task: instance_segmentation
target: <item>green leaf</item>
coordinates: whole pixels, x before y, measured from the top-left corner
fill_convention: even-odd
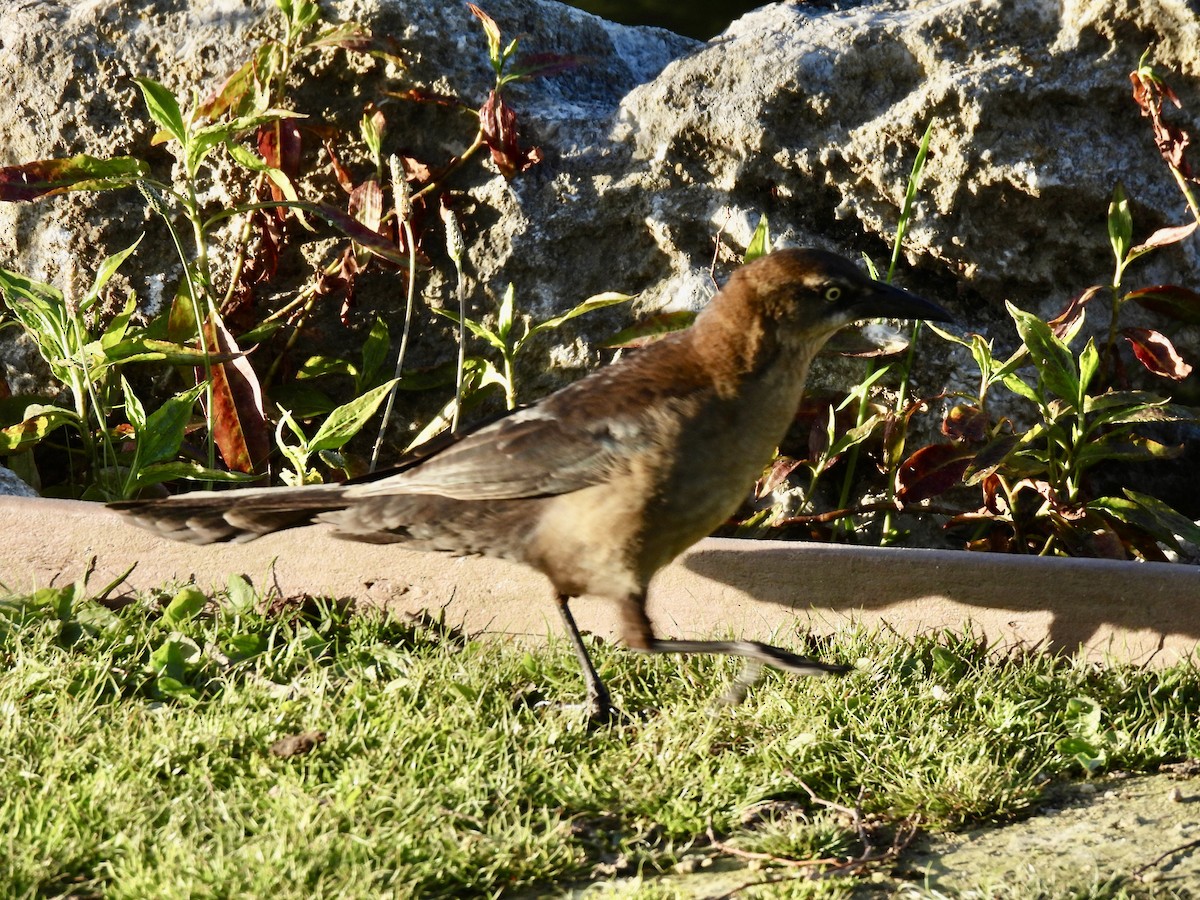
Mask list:
[[[1106,762],[1106,754],[1104,749],[1081,737],[1062,738],[1055,743],[1056,750],[1065,756],[1074,760],[1091,775],[1103,767]]]
[[[488,50],[489,60],[498,75],[501,71],[503,62],[500,49],[501,32],[498,26],[494,20],[476,5],[468,3],[469,10],[482,22],[488,44]]]
[[[1132,242],[1132,219],[1127,199],[1122,185],[1119,181],[1114,188],[1112,198],[1108,210],[1107,224],[1110,241],[1118,267],[1124,263]]]
[[[1200,409],[1171,403],[1166,399],[1152,393],[1143,391],[1110,391],[1101,395],[1088,397],[1085,402],[1085,409],[1093,428],[1100,425],[1135,424],[1149,422],[1169,422],[1192,423],[1200,422]]]
[[[149,464],[140,468],[133,476],[135,486],[140,488],[155,484],[179,480],[230,483],[248,483],[257,480],[256,476],[241,473],[209,468],[195,462],[177,461]]]
[[[83,427],[79,417],[74,411],[54,406],[44,406],[39,404],[30,406],[26,411],[24,421],[0,429],[0,454],[10,454],[30,447],[38,443],[56,429],[65,425],[71,425],[77,428]]]
[[[260,654],[267,649],[268,643],[263,636],[251,633],[233,634],[225,644],[224,651],[230,662],[235,663],[244,661]]]
[[[212,363],[228,362],[244,355],[239,353],[206,353],[199,349],[182,345],[167,341],[155,340],[138,336],[126,339],[115,345],[104,349],[105,365],[142,361],[165,362],[172,365],[191,366],[200,366],[207,360]]]
[[[970,347],[969,348],[973,358],[984,380],[984,384],[990,385],[993,379],[993,375],[998,366],[992,352],[992,343],[978,334],[971,334]],[[933,323],[926,322],[925,327],[934,328]]]
[[[114,316],[110,321],[100,339],[99,344],[101,350],[105,352],[109,348],[119,345],[124,338],[130,321],[136,309],[136,297],[131,294],[121,312]]]
[[[497,334],[506,347],[511,333],[515,313],[515,292],[514,285],[510,282],[505,291],[501,303],[498,316]]]
[[[34,280],[0,267],[0,290],[5,296],[10,308],[15,313],[19,313],[18,307],[13,305],[14,299],[32,304],[40,310],[65,307],[65,302],[62,292],[51,285]]]
[[[744,256],[744,263],[748,263],[771,252],[771,244],[767,217],[764,213],[761,217],[752,235]]]
[[[325,420],[308,446],[310,452],[338,449],[358,433],[383,402],[388,394],[397,383],[397,379],[392,379],[355,399],[333,410]]]
[[[955,680],[959,679],[967,671],[967,664],[960,656],[948,648],[935,646],[932,651],[933,671],[943,677]]]
[[[1127,488],[1122,491],[1129,499],[1136,503],[1148,512],[1159,522],[1173,533],[1178,535],[1190,543],[1200,546],[1200,526],[1162,501],[1152,496],[1133,491]]]
[[[239,574],[233,574],[229,576],[227,589],[228,601],[228,606],[234,613],[244,613],[253,611],[258,599],[257,593],[247,579]]]
[[[258,173],[266,173],[273,168],[254,152],[236,141],[229,140],[227,144],[227,150],[234,161],[248,170]]]
[[[1065,711],[1064,718],[1069,729],[1076,736],[1096,737],[1101,734],[1102,709],[1099,703],[1089,697],[1077,696],[1069,700]]]
[[[931,118],[924,132],[907,182],[905,195],[897,225],[892,255],[886,280],[890,284],[894,271],[912,216],[912,210],[923,175],[935,120]]]
[[[1181,549],[1174,533],[1141,505],[1125,497],[1108,496],[1094,499],[1087,503],[1087,508],[1100,516],[1132,528],[1177,551]]]
[[[1143,462],[1176,458],[1183,454],[1184,445],[1167,445],[1140,435],[1130,434],[1122,429],[1095,440],[1088,442],[1079,447],[1076,454],[1076,467],[1082,471],[1102,461]]]
[[[359,390],[364,389],[373,382],[386,360],[390,350],[390,338],[388,326],[380,317],[376,319],[363,345],[362,354],[362,368],[358,385]]]
[[[355,377],[359,375],[357,368],[351,362],[339,358],[324,356],[312,356],[302,364],[297,373],[297,379],[311,379],[334,375],[345,375]]]
[[[181,684],[185,674],[185,662],[182,647],[177,639],[169,638],[151,652],[149,662],[150,667],[156,674],[170,678]]]
[[[272,400],[280,407],[288,410],[298,418],[306,420],[328,415],[338,405],[335,401],[309,381],[294,381],[288,384],[284,384],[272,391]]]
[[[840,434],[834,435],[834,413],[831,407],[830,412],[830,434],[832,438],[826,450],[821,454],[820,471],[823,472],[832,467],[847,450],[868,440],[883,420],[880,416],[874,415],[858,425]]]
[[[94,635],[104,632],[118,631],[122,625],[122,620],[110,610],[97,603],[89,601],[81,605],[75,612],[76,621],[82,626],[87,633]]]
[[[1008,390],[1037,404],[1041,404],[1041,398],[1035,389],[1014,373],[1006,373],[999,380]]]
[[[122,375],[120,381],[124,397],[124,406],[127,419],[136,432],[144,429],[146,421],[144,409],[127,380]]]
[[[215,147],[225,144],[240,134],[266,124],[286,118],[303,118],[303,115],[286,110],[270,109],[258,114],[238,117],[230,121],[210,125],[197,129],[192,133],[188,142],[185,164],[190,177],[194,178],[200,167]]]
[[[364,113],[360,120],[360,133],[376,166],[381,165],[382,135],[376,121],[375,117],[368,113]]]
[[[963,474],[962,479],[967,484],[977,484],[984,477],[1009,462],[1015,452],[1023,445],[1023,435],[1003,434],[994,438],[978,451]]]
[[[194,700],[198,695],[198,691],[194,688],[186,685],[180,680],[164,674],[155,679],[155,688],[158,694],[171,699],[183,701]]]
[[[637,295],[629,295],[616,292],[604,292],[588,298],[564,314],[550,318],[536,325],[528,331],[519,343],[523,343],[531,337],[539,333],[557,328],[564,323],[569,320],[597,309],[631,301]]]
[[[145,420],[144,426],[140,427],[134,423],[137,434],[137,451],[136,458],[139,468],[177,456],[184,439],[187,425],[191,420],[194,404],[205,388],[201,383],[168,399]]]
[[[145,235],[144,231],[133,244],[126,249],[106,257],[98,268],[93,283],[84,298],[80,303],[80,311],[85,311],[93,305],[99,297],[103,289],[124,261],[137,249]],[[130,303],[134,302],[131,296]]]
[[[692,325],[697,315],[693,310],[677,310],[656,314],[619,331],[603,342],[602,346],[609,348],[618,348],[632,346],[639,346],[671,333],[684,330]]]
[[[446,308],[430,307],[433,312],[458,324],[462,324],[475,335],[501,351],[507,351],[507,347],[501,338],[481,323],[469,318],[463,320],[457,312]]]
[[[1080,395],[1077,399],[1079,404],[1086,405],[1088,399],[1087,390],[1099,369],[1100,361],[1099,353],[1095,345],[1094,339],[1090,338],[1079,358],[1079,385]]]
[[[208,601],[207,596],[194,586],[187,586],[178,591],[163,613],[163,621],[169,627],[177,630],[197,616],[203,609]]]
[[[187,132],[179,104],[175,96],[161,84],[149,78],[140,77],[135,80],[142,92],[147,109],[152,118],[161,128],[167,132],[183,147],[187,147]]]
[[[1010,315],[1013,319],[1023,343],[1029,350],[1031,361],[1038,371],[1041,383],[1052,393],[1068,403],[1075,404],[1079,402],[1080,392],[1080,382],[1073,356],[1068,348],[1054,334],[1046,323],[1006,301]]]

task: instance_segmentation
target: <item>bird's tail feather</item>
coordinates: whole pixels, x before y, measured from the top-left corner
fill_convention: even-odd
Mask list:
[[[117,502],[108,505],[142,527],[174,540],[198,544],[225,542],[245,542],[276,531],[312,524],[320,514],[345,508],[344,489],[339,485],[322,485],[291,490],[257,489],[189,493],[159,500]]]

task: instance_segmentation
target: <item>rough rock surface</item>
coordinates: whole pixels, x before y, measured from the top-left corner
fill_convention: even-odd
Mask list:
[[[37,497],[39,493],[8,468],[0,467],[0,495],[27,497]]]
[[[1195,133],[1200,125],[1200,19],[1185,0],[1078,0],[1056,5],[1033,0],[879,0],[869,3],[780,3],[749,14],[706,45],[654,29],[618,27],[550,0],[499,0],[485,5],[507,37],[520,34],[524,50],[574,55],[582,64],[563,74],[515,86],[510,94],[531,143],[544,149],[546,160],[508,183],[489,164],[468,169],[451,186],[461,193],[471,272],[494,294],[515,282],[519,307],[542,317],[602,290],[642,291],[642,311],[673,305],[699,306],[723,274],[736,262],[761,212],[786,240],[886,258],[916,148],[927,121],[935,121],[928,168],[905,253],[920,271],[900,273],[900,281],[959,307],[972,327],[995,336],[1002,350],[1016,341],[1001,301],[1051,315],[1073,294],[1112,275],[1105,214],[1114,183],[1122,180],[1133,203],[1136,237],[1185,220],[1185,207],[1129,94],[1129,77],[1144,49],[1184,102],[1174,120]],[[98,0],[88,3],[42,0],[9,9],[0,27],[0,90],[12,100],[0,109],[0,164],[79,152],[143,154],[163,167],[129,75],[150,74],[178,91],[208,86],[242,60],[274,16],[267,0]],[[491,84],[481,29],[464,5],[382,0],[332,0],[324,5],[330,19],[355,19],[402,42],[412,62],[404,74],[379,65],[315,67],[296,93],[310,111],[348,128],[380,85],[451,92],[477,107]],[[148,226],[156,237],[139,251],[134,287],[149,298],[172,288],[180,268],[159,224],[150,224],[141,195],[128,191],[0,209],[0,263],[79,291],[97,251],[121,248]],[[469,138],[461,114],[399,104],[391,107],[390,149],[407,147],[444,160]],[[1129,275],[1139,283],[1195,283],[1200,264],[1193,241],[1153,254]],[[578,321],[553,359],[567,370],[597,361],[597,354],[570,336],[604,337],[627,319],[624,311]],[[970,388],[974,380],[965,357],[932,353],[919,385]],[[447,302],[454,275],[434,233],[424,294],[433,304]],[[364,311],[395,309],[396,278],[364,281],[358,302]],[[471,296],[478,312],[492,308],[484,290]]]

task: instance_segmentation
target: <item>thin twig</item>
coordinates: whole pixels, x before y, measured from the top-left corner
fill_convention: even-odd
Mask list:
[[[393,154],[388,159],[393,191],[398,240],[402,229],[409,251],[409,266],[407,284],[405,318],[394,373],[397,382],[389,392],[376,440],[373,447],[368,472],[374,472],[377,467],[383,443],[391,417],[402,374],[409,341],[413,315],[415,295],[415,269],[416,257],[415,240],[411,226],[412,206],[409,189],[398,158]]]
[[[1174,855],[1200,846],[1200,839],[1196,839],[1170,849],[1163,853],[1152,861],[1140,867],[1132,872],[1132,877],[1140,877],[1142,873],[1149,869],[1153,868],[1166,859]]]
[[[715,837],[710,818],[707,827],[707,833],[711,846],[720,851],[736,857],[749,860],[760,861],[792,868],[805,868],[838,864],[842,861],[835,857],[800,860],[762,852],[744,850],[721,841]]]

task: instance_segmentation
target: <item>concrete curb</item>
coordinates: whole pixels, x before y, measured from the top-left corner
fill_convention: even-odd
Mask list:
[[[853,623],[887,626],[906,634],[970,623],[991,641],[1081,652],[1088,657],[1168,664],[1193,653],[1200,638],[1200,568],[1180,565],[1021,557],[970,553],[707,538],[659,574],[651,588],[650,613],[662,634],[684,638],[726,632],[757,639],[804,629],[826,633]],[[274,534],[248,544],[199,547],[167,541],[132,526],[98,504],[0,496],[0,583],[12,592],[74,581],[94,556],[93,586],[103,585],[137,562],[126,583],[134,590],[193,580],[203,589],[223,586],[231,573],[245,574],[259,587],[276,586],[284,593],[349,597],[407,612],[445,608],[447,620],[469,630],[539,639],[558,626],[547,581],[538,574],[514,563],[480,558],[458,558],[334,539],[323,526]],[[582,628],[611,638],[613,616],[604,601],[585,598],[572,604]]]

